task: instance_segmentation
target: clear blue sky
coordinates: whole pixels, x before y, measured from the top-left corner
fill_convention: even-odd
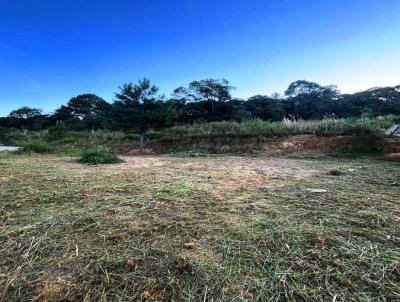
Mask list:
[[[305,79],[325,84],[337,84],[343,92],[352,92],[376,86],[400,85],[400,1],[396,0],[273,0],[111,0],[0,0],[0,116],[8,114],[11,110],[24,105],[38,107],[50,112],[76,95],[88,92],[94,93],[110,101],[118,86],[125,82],[134,81],[144,76],[149,77],[167,96],[175,88],[196,79],[225,77],[236,87],[234,95],[240,97],[281,92],[294,80]]]

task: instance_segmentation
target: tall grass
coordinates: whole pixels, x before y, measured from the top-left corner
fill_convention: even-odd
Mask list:
[[[314,134],[318,135],[341,134],[351,134],[362,129],[368,132],[380,134],[384,132],[384,130],[392,125],[395,117],[387,116],[388,117],[375,118],[343,119],[327,118],[320,120],[297,120],[285,119],[280,122],[269,122],[258,119],[247,120],[240,123],[227,121],[204,123],[197,123],[190,125],[176,126],[169,129],[165,130],[165,138],[170,139],[178,139],[186,137],[252,137],[256,136],[273,137],[279,137],[300,134]]]
[[[159,131],[152,131],[146,134],[145,141],[156,141],[156,144],[168,145],[168,141],[179,140],[185,138],[223,138],[229,139],[254,138],[277,138],[300,134],[331,135],[347,134],[358,138],[365,143],[367,138],[377,142],[376,137],[380,136],[392,125],[399,122],[400,118],[395,116],[386,116],[375,118],[353,118],[343,119],[327,118],[320,120],[299,120],[285,119],[279,122],[270,122],[259,119],[252,119],[241,122],[226,121],[206,123],[198,123],[187,125],[177,126]],[[123,153],[133,148],[139,148],[139,133],[103,130],[91,131],[66,131],[59,125],[60,131],[54,133],[54,129],[50,131],[30,131],[3,129],[0,133],[0,142],[23,147],[26,153],[53,153],[62,155],[79,156],[84,150],[101,146],[109,147],[119,153]]]

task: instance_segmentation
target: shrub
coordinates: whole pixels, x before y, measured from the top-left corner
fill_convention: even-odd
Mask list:
[[[79,137],[68,136],[57,140],[54,143],[57,145],[70,145],[80,143],[82,139]]]
[[[384,141],[379,129],[365,125],[355,124],[352,130],[352,134],[351,139],[348,144],[344,146],[340,151],[342,154],[355,156],[359,155],[378,154],[382,154],[384,149]]]
[[[7,129],[3,128],[0,127],[0,145],[3,144],[4,144],[8,143],[9,139],[7,135]]]
[[[204,123],[197,123],[189,125],[176,126],[165,130],[165,138],[170,139],[178,139],[190,137],[255,137],[259,136],[264,137],[280,137],[299,134],[335,135],[346,134],[359,134],[359,129],[365,129],[365,131],[372,131],[377,133],[382,132],[393,124],[395,119],[394,115],[379,118],[337,119],[328,117],[320,120],[299,120],[285,119],[280,122],[269,122],[258,119],[254,119],[246,120],[240,123],[227,121]]]
[[[62,138],[65,137],[68,131],[68,129],[65,123],[63,122],[58,121],[55,126],[52,127],[48,129],[48,138],[51,140],[57,140]]]
[[[100,146],[95,148],[86,150],[83,153],[81,158],[79,162],[82,163],[91,165],[108,164],[122,163],[124,161],[119,158],[108,148],[103,146]]]
[[[152,131],[148,132],[145,136],[146,139],[151,140],[156,140],[160,139],[164,137],[164,133],[159,131]]]
[[[44,141],[38,140],[29,140],[21,142],[20,141],[17,145],[23,147],[23,152],[44,153],[50,153],[54,151],[54,147],[50,144]]]
[[[134,133],[128,133],[124,135],[123,140],[126,141],[139,141],[140,137],[140,134]]]

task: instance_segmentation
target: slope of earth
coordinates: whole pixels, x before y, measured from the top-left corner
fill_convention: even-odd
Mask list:
[[[143,157],[126,157],[124,164],[93,167],[81,165],[71,158],[41,157],[25,157],[2,153],[0,160],[0,301],[7,301],[244,301],[396,301],[400,299],[400,167],[397,163],[365,158],[360,159],[265,157],[220,156],[195,158],[153,156]]]

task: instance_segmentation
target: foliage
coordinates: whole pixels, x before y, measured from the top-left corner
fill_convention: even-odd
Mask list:
[[[215,106],[218,103],[225,102],[231,99],[231,91],[233,88],[226,79],[204,79],[206,80],[194,81],[189,84],[188,88],[180,87],[174,90],[174,96],[178,99],[184,100],[187,102],[201,102],[205,104],[209,104],[211,108],[211,112],[203,107],[203,110],[205,110],[210,114],[215,114],[216,110]]]
[[[0,127],[0,145],[3,144],[7,144],[9,141],[8,133],[9,131],[8,129]]]
[[[90,165],[111,164],[122,163],[123,161],[110,150],[112,149],[102,146],[98,146],[98,147],[91,149],[86,150],[82,153],[82,157],[78,162]]]
[[[248,99],[245,103],[245,108],[250,112],[251,112],[254,117],[269,121],[278,121],[283,119],[285,113],[282,106],[281,102],[275,99],[265,96],[258,95]]]
[[[384,118],[370,119],[365,118],[357,119],[341,119],[327,118],[320,120],[299,120],[285,119],[280,122],[268,122],[261,119],[252,119],[241,122],[242,123],[225,121],[206,123],[197,123],[189,125],[176,126],[165,130],[165,138],[174,139],[179,139],[185,137],[221,137],[225,136],[240,137],[262,136],[267,137],[278,137],[299,134],[305,134],[309,133],[321,135],[334,134],[351,134],[358,129],[362,129],[379,134],[382,134],[387,125],[391,124],[394,118],[392,115]]]
[[[58,140],[62,138],[67,134],[68,130],[67,126],[66,126],[65,122],[59,121],[58,121],[55,126],[52,127],[48,129],[48,138],[51,140]]]
[[[55,149],[53,145],[43,140],[33,139],[29,140],[23,141],[17,143],[17,145],[23,148],[21,152],[30,153],[50,153],[54,152]]]
[[[208,79],[192,81],[188,86],[175,89],[170,100],[158,94],[158,88],[151,83],[149,79],[145,78],[135,83],[124,83],[115,94],[115,99],[111,104],[95,94],[82,94],[72,98],[64,105],[57,109],[54,114],[44,115],[40,109],[23,107],[10,113],[8,117],[0,118],[0,127],[33,130],[47,129],[56,125],[57,121],[63,121],[69,129],[76,131],[103,129],[141,133],[142,138],[149,129],[161,130],[172,126],[208,122],[233,121],[240,122],[254,118],[259,118],[265,121],[280,121],[284,118],[300,120],[312,120],[323,119],[327,117],[338,119],[343,118],[377,117],[391,114],[400,115],[400,86],[392,87],[379,87],[352,94],[341,94],[335,85],[323,86],[317,83],[304,80],[295,81],[288,86],[284,97],[276,93],[270,96],[256,95],[246,99],[231,98],[233,87],[226,79]]]
[[[13,111],[9,114],[9,117],[19,119],[23,119],[25,120],[37,118],[37,117],[42,116],[43,113],[41,109],[26,107],[22,107],[18,109]]]

